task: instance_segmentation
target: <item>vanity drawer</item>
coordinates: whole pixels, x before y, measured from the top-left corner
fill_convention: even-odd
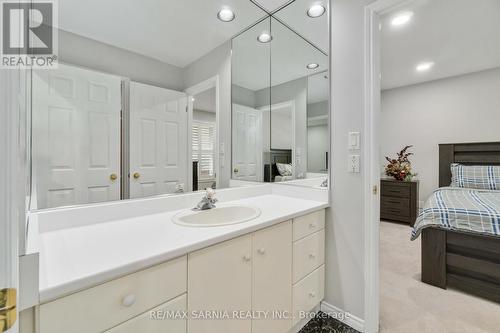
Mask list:
[[[102,332],[128,320],[186,292],[187,288],[187,258],[184,256],[144,270],[53,301],[39,306],[40,329],[38,333],[93,333]]]
[[[293,283],[295,283],[309,274],[321,265],[324,264],[325,250],[325,230],[323,229],[298,241],[294,242],[293,247]]]
[[[322,265],[312,273],[297,283],[293,287],[293,302],[294,326],[301,319],[299,316],[301,312],[306,312],[310,311],[321,302],[324,297],[325,268],[326,266]]]
[[[324,229],[325,223],[325,211],[323,208],[322,210],[303,216],[294,219],[293,224],[293,240],[295,241],[315,232],[320,231],[318,230]]]
[[[105,333],[135,333],[139,332],[158,333],[168,332],[169,333],[185,333],[187,328],[187,319],[181,318],[169,318],[165,316],[178,314],[181,315],[187,310],[187,296],[184,294],[160,306],[134,318],[109,330]]]

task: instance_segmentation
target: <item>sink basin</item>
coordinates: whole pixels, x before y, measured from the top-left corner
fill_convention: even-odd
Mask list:
[[[180,225],[194,227],[209,227],[229,225],[241,223],[249,221],[258,217],[261,213],[260,209],[255,207],[240,205],[229,205],[225,206],[221,205],[209,210],[197,211],[190,210],[182,211],[172,217],[173,222]]]

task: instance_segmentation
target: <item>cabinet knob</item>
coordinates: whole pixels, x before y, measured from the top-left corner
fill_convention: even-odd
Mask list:
[[[316,258],[316,255],[314,253],[310,253],[312,254],[309,254],[309,258],[312,259]]]
[[[247,255],[244,255],[243,258],[244,261],[247,262],[251,261],[251,256]]]
[[[316,225],[314,223],[310,223],[309,226],[310,229],[312,229],[316,228]]]
[[[265,248],[259,248],[257,252],[261,255],[267,254],[266,253],[266,252]]]
[[[133,178],[135,179],[139,179],[140,177],[140,173],[139,172],[135,172],[134,174],[133,172]]]
[[[115,181],[118,177],[116,173],[112,173],[110,176],[110,180],[113,181]]]
[[[136,299],[136,296],[134,294],[130,294],[126,296],[122,299],[122,305],[126,307],[130,307],[131,306],[135,303]]]
[[[316,294],[314,292],[310,292],[309,295],[310,298],[312,298],[316,297]]]

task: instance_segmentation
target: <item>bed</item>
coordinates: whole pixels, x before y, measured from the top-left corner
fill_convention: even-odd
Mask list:
[[[421,264],[422,282],[445,289],[451,287],[498,302],[500,302],[500,190],[477,190],[449,188],[452,176],[451,171],[451,164],[458,163],[464,165],[500,165],[500,142],[485,143],[443,144],[439,146],[439,183],[440,189],[436,190],[426,203],[423,210],[417,219],[412,235],[412,240],[421,235]]]
[[[265,157],[265,160],[269,162],[264,165],[264,182],[279,182],[283,181],[292,180],[294,176],[287,176],[290,178],[284,178],[285,176],[281,176],[277,168],[276,163],[288,164],[292,163],[292,150],[282,150],[274,149],[267,153],[268,156]]]

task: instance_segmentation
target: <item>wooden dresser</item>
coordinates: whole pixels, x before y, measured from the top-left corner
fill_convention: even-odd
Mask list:
[[[394,221],[407,223],[412,226],[414,225],[418,211],[418,181],[399,181],[392,179],[381,179],[381,219],[384,220]]]

